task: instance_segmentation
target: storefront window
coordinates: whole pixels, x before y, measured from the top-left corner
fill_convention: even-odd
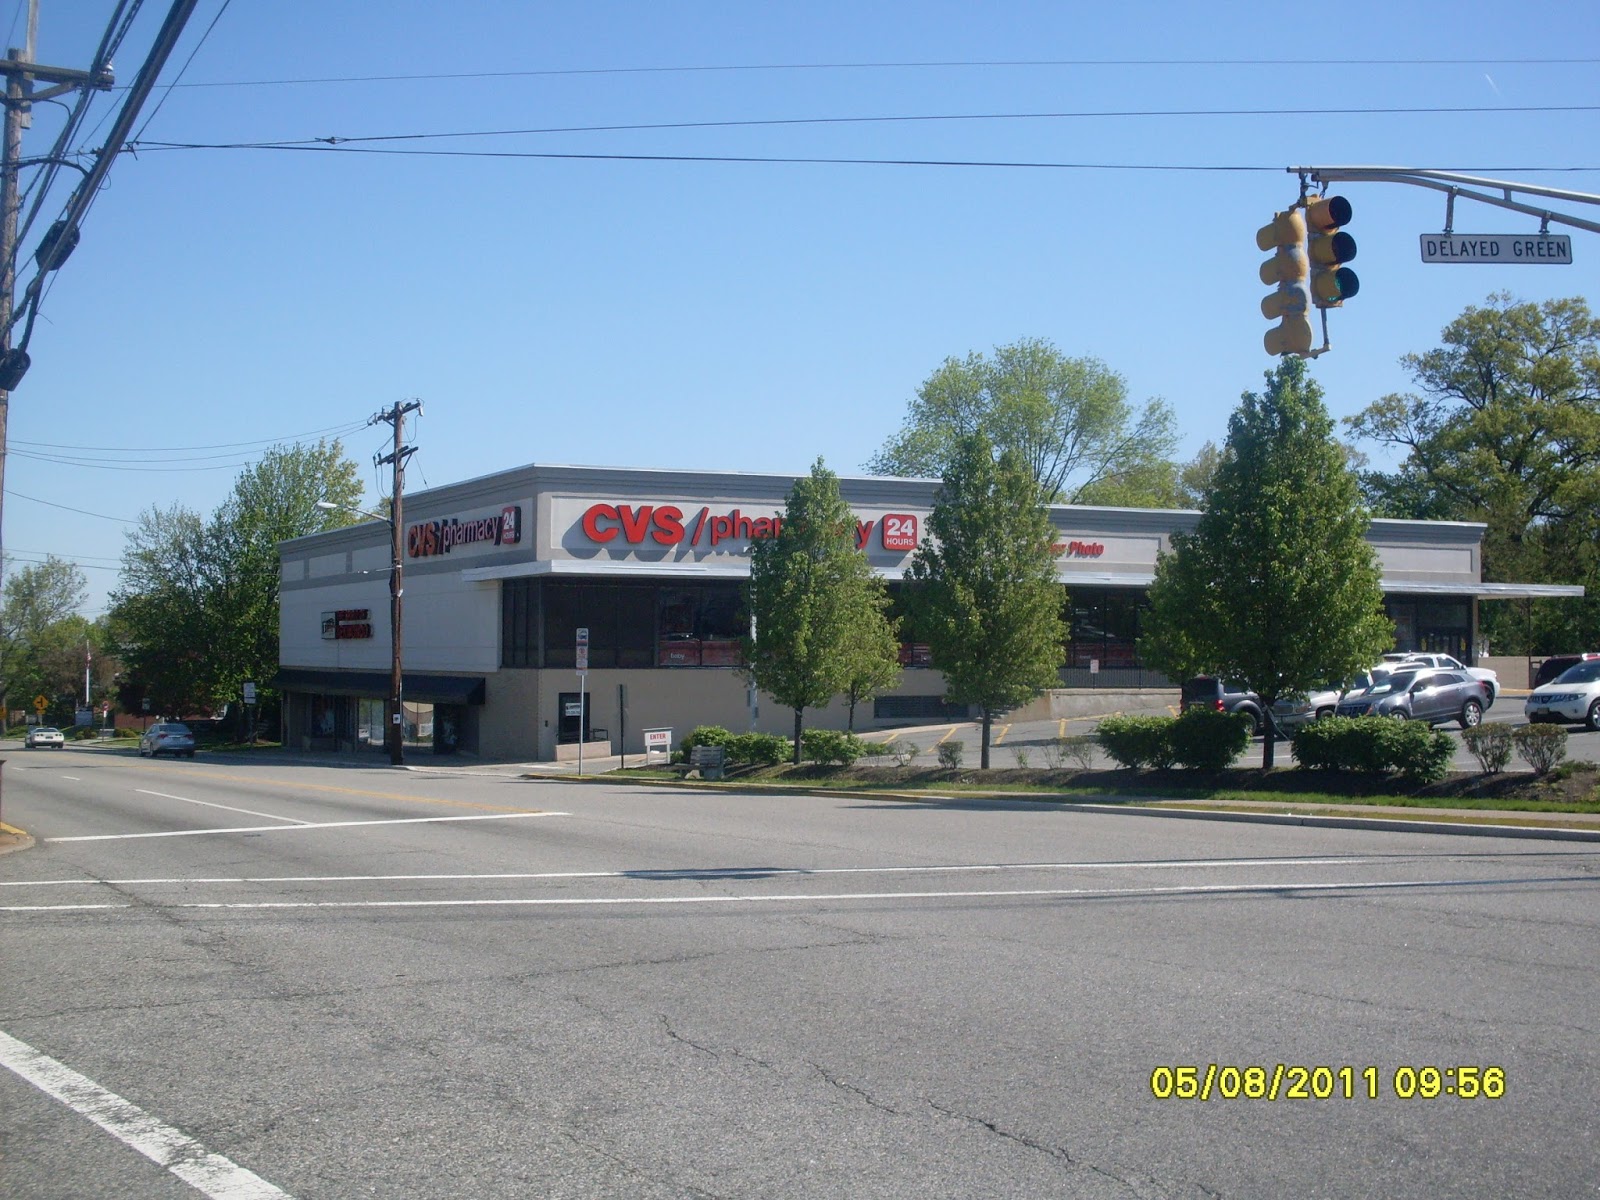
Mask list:
[[[570,582],[550,580],[510,580],[502,588],[502,666],[575,669],[577,629],[588,629],[590,669],[696,666],[738,666],[742,660],[741,640],[749,631],[742,586],[735,581],[681,585]]]

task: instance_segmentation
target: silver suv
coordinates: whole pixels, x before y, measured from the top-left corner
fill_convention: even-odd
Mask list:
[[[1422,721],[1432,725],[1455,720],[1465,729],[1479,726],[1489,701],[1487,684],[1460,671],[1445,671],[1422,668],[1397,670],[1361,691],[1348,693],[1338,704],[1337,715],[1348,717],[1378,715]]]

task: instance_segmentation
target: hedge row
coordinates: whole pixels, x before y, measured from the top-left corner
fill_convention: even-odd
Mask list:
[[[1165,769],[1177,765],[1199,769],[1219,770],[1227,767],[1242,754],[1250,742],[1250,727],[1247,717],[1201,708],[1187,709],[1177,718],[1153,716],[1111,716],[1100,721],[1096,736],[1100,745],[1111,758],[1123,767]]]
[[[756,733],[737,734],[719,726],[697,726],[679,744],[684,758],[695,746],[710,745],[723,747],[729,762],[756,765],[773,765],[793,760],[793,741],[778,734]],[[868,747],[860,737],[851,732],[821,729],[809,729],[802,732],[802,759],[832,765],[850,766],[865,755]]]
[[[1311,769],[1347,770],[1380,775],[1393,773],[1410,783],[1423,784],[1436,782],[1448,774],[1454,751],[1453,739],[1442,731],[1418,723],[1379,716],[1351,718],[1330,717],[1301,726],[1291,738],[1293,754],[1301,766]]]

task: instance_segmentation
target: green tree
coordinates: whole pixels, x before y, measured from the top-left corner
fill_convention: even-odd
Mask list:
[[[1524,304],[1503,293],[1491,295],[1483,307],[1469,307],[1443,331],[1439,348],[1401,359],[1421,393],[1389,394],[1345,422],[1354,433],[1404,455],[1396,471],[1368,473],[1362,483],[1378,515],[1484,521],[1483,574],[1488,581],[1586,584],[1585,599],[1536,601],[1534,644],[1529,644],[1527,614],[1502,603],[1484,606],[1481,628],[1497,647],[1510,652],[1556,651],[1600,642],[1600,324],[1581,297]]]
[[[123,706],[134,712],[147,699],[154,714],[172,715],[213,710],[239,697],[243,681],[256,680],[269,700],[266,684],[276,673],[279,653],[279,541],[349,524],[363,494],[357,466],[344,455],[340,442],[319,441],[315,446],[275,446],[238,477],[229,496],[208,522],[184,507],[148,510],[126,540],[120,584],[113,593],[112,624],[125,666]],[[343,507],[331,511],[316,507],[321,500]]]
[[[1057,535],[1047,512],[1043,489],[1014,450],[1003,451],[997,462],[992,445],[981,432],[960,438],[927,522],[928,529],[907,570],[906,581],[913,622],[930,647],[934,664],[944,675],[948,697],[956,702],[979,706],[982,714],[981,768],[989,767],[992,723],[996,715],[1025,703],[1058,683],[1063,651],[1062,589],[1056,575],[1053,544]]]
[[[98,651],[97,630],[79,611],[87,604],[87,581],[77,564],[49,555],[43,563],[26,565],[17,571],[7,571],[3,605],[0,609],[0,695],[11,709],[30,705],[37,694],[47,696],[54,714],[72,710],[74,697],[81,698],[86,651]]]
[[[856,638],[847,649],[848,671],[843,693],[848,709],[847,729],[854,731],[854,716],[857,705],[896,687],[900,681],[898,622],[887,614],[888,596],[880,586],[879,595],[883,598],[878,610],[883,619],[875,620],[864,614]]]
[[[1344,450],[1334,438],[1319,386],[1309,376],[1304,359],[1286,358],[1267,376],[1264,394],[1245,393],[1229,424],[1229,433],[1195,532],[1173,534],[1170,551],[1159,554],[1139,651],[1145,662],[1175,679],[1209,672],[1240,682],[1260,696],[1263,706],[1349,676],[1373,663],[1393,642],[1393,629],[1384,615],[1376,554],[1364,537],[1369,522]],[[1264,727],[1264,766],[1273,766],[1274,728],[1269,720]]]
[[[1114,495],[1123,503],[1159,504],[1170,487],[1170,456],[1176,444],[1174,414],[1164,402],[1152,400],[1137,414],[1129,403],[1125,380],[1097,359],[1067,357],[1045,339],[1027,339],[995,349],[992,359],[971,352],[964,361],[950,358],[921,385],[900,431],[889,439],[865,468],[879,474],[945,478],[964,436],[982,432],[997,453],[1014,452],[1042,489],[1046,502],[1103,503],[1097,496]]]
[[[855,517],[839,492],[838,478],[818,459],[808,476],[798,480],[790,490],[778,536],[753,542],[747,602],[755,620],[755,637],[745,641],[746,671],[757,687],[794,711],[794,763],[801,762],[804,709],[823,707],[855,681],[872,678],[884,659],[897,665],[897,646],[885,614],[888,603],[884,582],[874,576],[864,554],[855,547]]]

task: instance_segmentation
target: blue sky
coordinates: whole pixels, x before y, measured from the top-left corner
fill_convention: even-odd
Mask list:
[[[132,517],[175,500],[208,515],[264,444],[342,427],[374,500],[381,484],[369,465],[389,430],[360,424],[397,400],[423,399],[408,487],[439,485],[530,462],[804,472],[818,455],[840,474],[853,474],[902,421],[908,398],[943,359],[1033,336],[1102,360],[1125,377],[1134,402],[1161,396],[1179,413],[1183,456],[1224,437],[1228,414],[1273,364],[1263,351],[1255,229],[1298,195],[1290,164],[1423,166],[1600,193],[1600,113],[1569,109],[1600,104],[1600,7],[1570,3],[1351,4],[1317,28],[1314,6],[986,4],[386,3],[201,0],[175,56],[136,133],[142,149],[116,163],[72,257],[49,289],[29,348],[34,366],[11,398],[3,543],[18,564],[52,553],[80,562],[102,611]],[[1573,266],[1422,265],[1416,238],[1444,227],[1444,197],[1421,188],[1349,184],[1362,293],[1332,315],[1333,350],[1313,365],[1336,418],[1411,385],[1399,357],[1432,348],[1447,322],[1500,289],[1527,301],[1596,293],[1600,239],[1575,230]],[[113,9],[112,0],[41,0],[37,62],[85,68]],[[534,158],[530,154],[906,159],[1094,166],[928,166]],[[166,9],[147,4],[116,58],[118,82],[131,82]],[[157,146],[404,136],[335,150],[164,149]],[[1462,202],[1457,232],[1535,232],[1534,219]],[[43,104],[24,140],[24,155],[49,148],[61,110]],[[85,145],[101,141],[121,92],[97,100]],[[594,126],[753,121],[809,123],[621,130]],[[28,454],[117,460],[72,466]],[[2,0],[0,23],[23,11],[23,0]],[[490,130],[578,130],[488,137]]]

